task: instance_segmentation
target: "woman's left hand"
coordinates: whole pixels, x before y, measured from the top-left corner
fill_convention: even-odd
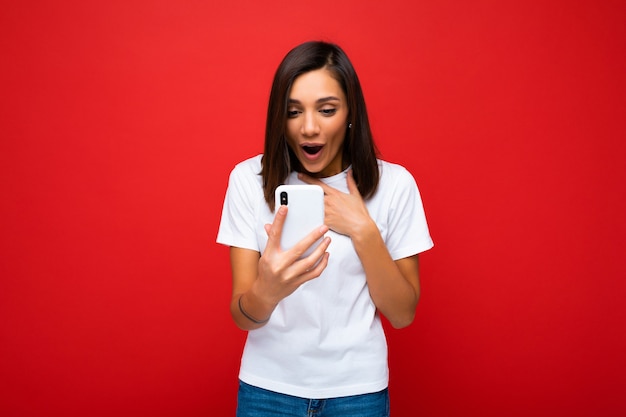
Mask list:
[[[317,179],[302,173],[298,174],[299,179],[307,183],[321,186],[325,194],[325,223],[329,228],[335,232],[352,237],[360,231],[374,223],[370,216],[363,199],[359,192],[351,170],[347,172],[347,181],[348,193],[345,193],[330,186]]]
[[[364,201],[358,190],[356,183],[350,170],[347,176],[348,194],[327,185],[319,180],[299,173],[299,178],[304,182],[321,186],[325,193],[325,223],[331,230],[350,237],[365,272],[369,291],[374,303],[379,310],[390,322],[393,327],[398,328],[407,326],[413,321],[420,292],[418,254],[394,261],[389,253],[384,241],[376,224],[369,214]]]

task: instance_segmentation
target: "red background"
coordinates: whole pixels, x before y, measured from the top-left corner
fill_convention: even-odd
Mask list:
[[[234,415],[238,363],[244,338],[229,317],[230,278],[227,249],[214,244],[228,173],[236,162],[261,152],[266,104],[273,71],[292,46],[309,39],[330,40],[342,44],[359,72],[382,157],[403,164],[417,177],[436,247],[422,256],[423,294],[415,324],[400,331],[389,330],[393,416],[602,416],[626,414],[625,248],[626,178],[626,5],[620,1],[363,1],[307,2],[119,1],[4,1],[0,15],[1,91],[0,208],[0,413],[4,416],[171,416]]]

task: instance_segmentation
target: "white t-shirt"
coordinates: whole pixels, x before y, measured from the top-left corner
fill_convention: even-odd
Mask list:
[[[387,344],[380,318],[369,293],[363,268],[349,237],[330,231],[326,234],[331,237],[329,264],[321,276],[304,284],[278,304],[267,324],[259,329],[249,331],[243,353],[239,376],[242,381],[255,386],[277,392],[307,398],[319,399],[377,392],[388,386]],[[381,176],[377,192],[366,203],[370,215],[376,223],[392,258],[396,260],[422,252],[433,246],[429,233],[418,188],[411,174],[402,166],[378,160]],[[263,197],[261,170],[261,154],[237,164],[231,173],[216,242],[226,245],[250,249],[263,253],[268,239],[263,225],[273,222],[274,217]],[[346,171],[323,180],[326,184],[347,193]],[[300,184],[295,172],[287,178],[286,184]]]

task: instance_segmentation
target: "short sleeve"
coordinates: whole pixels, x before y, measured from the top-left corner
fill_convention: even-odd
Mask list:
[[[392,258],[396,260],[420,253],[433,247],[433,242],[430,235],[419,189],[414,178],[405,168],[396,165],[392,181],[390,200],[390,206],[388,214],[388,230],[386,244]]]
[[[228,184],[223,206],[220,224],[216,241],[221,244],[260,251],[255,232],[256,218],[256,197],[259,193],[258,184],[253,171],[247,165],[239,164],[230,173]]]

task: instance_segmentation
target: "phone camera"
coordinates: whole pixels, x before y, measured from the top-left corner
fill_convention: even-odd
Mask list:
[[[288,205],[288,196],[287,192],[284,191],[280,193],[280,204],[283,205]]]

